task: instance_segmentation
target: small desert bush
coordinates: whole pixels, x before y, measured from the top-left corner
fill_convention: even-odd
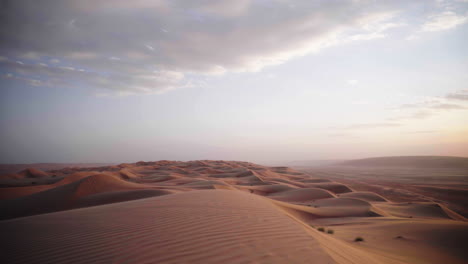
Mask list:
[[[317,230],[321,232],[325,232],[325,228],[321,227],[320,226]]]
[[[354,241],[357,242],[361,242],[365,240],[361,237],[356,237]]]
[[[329,234],[334,234],[334,230],[332,229],[328,229],[327,232]]]

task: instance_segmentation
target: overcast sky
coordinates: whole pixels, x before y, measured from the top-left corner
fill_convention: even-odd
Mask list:
[[[363,0],[336,1],[248,0],[191,1],[173,0],[84,0],[76,1],[54,0],[2,0],[0,9],[0,163],[67,162],[126,162],[167,159],[183,160],[206,159],[246,160],[256,162],[279,162],[297,160],[340,159],[395,155],[441,155],[468,156],[468,0],[391,1]]]

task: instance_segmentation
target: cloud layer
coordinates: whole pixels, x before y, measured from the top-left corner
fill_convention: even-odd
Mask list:
[[[377,4],[371,0],[354,1],[299,1],[277,0],[268,1],[240,0],[236,1],[224,0],[217,1],[147,0],[126,1],[84,0],[79,1],[63,0],[46,0],[39,2],[31,0],[1,1],[0,46],[1,54],[0,66],[4,77],[25,80],[38,86],[84,86],[107,91],[115,91],[122,94],[133,93],[158,93],[177,88],[196,85],[197,77],[232,72],[257,71],[269,65],[280,64],[292,58],[308,54],[333,45],[385,37],[388,30],[405,25],[395,19],[404,7],[406,1],[381,1]],[[444,29],[447,21],[452,25],[462,23],[464,18],[452,12],[435,18],[424,27],[429,31]]]

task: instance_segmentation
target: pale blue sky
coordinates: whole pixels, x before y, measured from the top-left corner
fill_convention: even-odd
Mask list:
[[[295,160],[338,159],[393,155],[468,155],[468,3],[464,1],[361,1],[202,1],[138,1],[131,5],[125,1],[116,1],[111,7],[104,1],[44,1],[42,7],[24,0],[9,3],[0,14],[7,23],[1,26],[0,63],[0,163],[62,162],[125,162],[166,159],[186,160],[201,159],[231,159],[258,162],[278,162]]]

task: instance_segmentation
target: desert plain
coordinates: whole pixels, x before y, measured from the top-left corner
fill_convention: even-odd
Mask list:
[[[185,162],[171,161],[143,162],[95,167],[70,167],[47,170],[28,168],[16,173],[6,173],[1,177],[0,202],[0,223],[2,260],[6,263],[393,263],[467,263],[468,224],[466,218],[467,175],[461,170],[442,185],[437,185],[436,176],[419,176],[414,168],[393,173],[389,168],[335,167],[307,168],[271,167],[247,162],[202,160]],[[444,189],[441,193],[434,190]]]

